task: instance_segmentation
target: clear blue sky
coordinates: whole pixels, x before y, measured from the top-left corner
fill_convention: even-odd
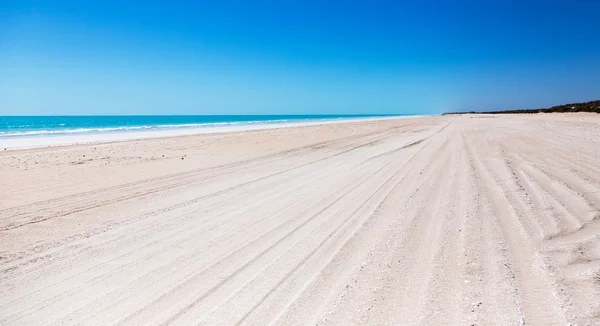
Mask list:
[[[38,1],[2,0],[0,4],[0,114],[52,115],[95,114],[189,114],[440,113],[445,111],[542,107],[569,102],[600,99],[600,1],[292,1],[89,1]]]

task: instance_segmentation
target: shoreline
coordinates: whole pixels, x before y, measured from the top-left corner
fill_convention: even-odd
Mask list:
[[[230,125],[225,126],[221,125],[192,127],[183,127],[179,128],[175,126],[169,129],[155,130],[144,130],[116,131],[89,133],[70,134],[14,137],[0,137],[0,150],[12,150],[67,146],[72,145],[99,143],[109,143],[116,142],[158,138],[163,138],[209,134],[240,132],[259,130],[274,129],[332,124],[398,119],[415,118],[425,117],[425,115],[407,115],[405,116],[387,116],[314,120],[307,120],[292,122],[278,122],[276,121],[252,124]]]

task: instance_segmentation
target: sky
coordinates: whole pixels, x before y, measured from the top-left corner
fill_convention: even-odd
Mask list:
[[[262,1],[112,1],[54,1],[0,0],[0,115],[209,114],[435,114],[451,111],[491,110],[547,107],[560,104],[600,99],[600,1],[440,1],[361,1]]]

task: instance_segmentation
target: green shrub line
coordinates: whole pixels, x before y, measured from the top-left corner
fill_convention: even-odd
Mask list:
[[[562,113],[581,112],[585,112],[600,113],[600,100],[596,100],[587,102],[567,104],[555,106],[548,108],[531,109],[513,110],[491,111],[481,111],[459,112],[451,112],[445,113],[442,115],[459,114],[523,114],[546,113]]]

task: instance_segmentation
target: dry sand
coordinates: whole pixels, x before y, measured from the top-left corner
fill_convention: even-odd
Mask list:
[[[551,115],[517,116],[456,116],[350,123],[73,146],[0,152],[0,325],[71,324],[169,324],[254,325],[279,324],[359,325],[443,324],[474,325],[600,324],[600,115]]]

